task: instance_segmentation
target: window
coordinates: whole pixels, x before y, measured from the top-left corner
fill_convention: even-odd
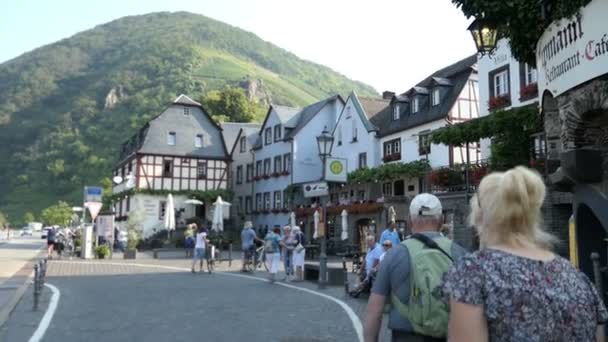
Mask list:
[[[393,191],[394,189],[394,196],[403,196],[405,193],[405,184],[403,180],[398,180],[394,182]]]
[[[189,107],[184,107],[183,110],[183,114],[187,116],[188,115],[190,114],[189,109]]]
[[[240,138],[240,151],[241,153],[246,152],[246,137],[244,136]]]
[[[351,107],[350,105],[346,107],[346,119],[352,118],[351,117]]]
[[[286,172],[291,172],[291,157],[290,153],[288,153],[283,156],[283,171]]]
[[[263,209],[262,204],[263,204],[262,199],[262,195],[261,193],[257,193],[256,196],[256,210],[259,211]]]
[[[245,213],[247,214],[251,213],[252,209],[252,200],[251,196],[246,196],[245,201]]]
[[[159,201],[159,219],[164,219],[166,212],[166,201]],[[122,210],[122,206],[121,204],[121,208]]]
[[[172,177],[173,175],[173,164],[172,160],[163,160],[163,172],[162,176],[165,177]]]
[[[393,143],[393,150],[395,154],[400,154],[400,139],[395,139]]]
[[[237,212],[238,214],[242,214],[243,212],[243,198],[244,197],[240,196],[238,198],[238,205]]]
[[[337,142],[337,146],[341,146],[342,144],[342,132],[340,128],[341,127],[338,127],[338,131],[337,138],[338,136]]]
[[[268,145],[272,143],[272,128],[270,127],[265,129],[265,144]]]
[[[412,114],[415,113],[417,113],[419,109],[419,98],[416,96],[415,96],[412,102],[411,106],[411,110]]]
[[[359,190],[357,193],[357,200],[360,201],[365,201],[365,196],[366,192],[363,190]]]
[[[256,161],[256,177],[260,177],[264,174],[262,174],[263,169],[262,168],[262,161]]]
[[[197,164],[197,178],[200,179],[205,179],[207,176],[207,163],[205,162],[200,162],[200,160]]]
[[[388,156],[392,155],[392,143],[388,142],[387,142],[385,143],[384,144],[384,156]]]
[[[277,142],[281,139],[281,125],[275,125],[274,128],[274,141]]]
[[[247,164],[246,167],[246,182],[248,183],[252,181],[253,175],[253,164]]]
[[[356,120],[353,120],[352,123],[352,141],[350,142],[356,142],[357,140],[357,131]]]
[[[384,142],[383,146],[384,150],[383,154],[385,163],[386,162],[393,161],[401,159],[401,153],[400,155],[401,147],[401,142],[400,138],[399,138]]]
[[[436,88],[438,89],[434,89],[432,92],[431,101],[432,99],[432,106],[436,106],[439,105],[440,101],[440,89]]]
[[[419,155],[427,155],[431,153],[431,148],[430,133],[422,133],[420,134],[419,135]]]
[[[532,67],[527,64],[525,64],[525,70],[524,77],[525,85],[534,84],[532,83],[537,83],[537,73],[536,69]]]
[[[271,205],[270,192],[266,192],[263,194],[264,200],[264,208],[265,210],[269,210],[271,209]]]
[[[359,169],[368,167],[367,166],[367,156],[365,152],[363,153],[359,153],[358,164]]]
[[[176,144],[176,133],[174,132],[169,132],[167,136],[167,144],[172,146]]]
[[[408,192],[414,192],[415,190],[415,185],[410,184],[409,186],[408,184]]]
[[[398,120],[399,120],[400,116],[400,108],[399,104],[395,104],[393,107],[393,114],[392,119],[393,121]]]
[[[264,160],[264,176],[266,176],[270,175],[271,166],[271,162],[270,158],[268,158]]]
[[[389,197],[392,196],[392,183],[390,182],[385,182],[387,183],[383,183],[382,190],[383,188],[383,194],[385,197]]]
[[[494,92],[495,96],[499,96],[504,95],[509,93],[508,84],[508,72],[509,71],[505,70],[503,71],[498,73],[493,76],[494,86]]]
[[[236,184],[242,184],[243,176],[243,167],[244,166],[241,165],[237,166],[236,175]]]
[[[203,144],[203,135],[199,134],[200,135],[196,135],[194,144],[196,148],[201,148]]]
[[[274,208],[277,209],[281,209],[282,207],[282,195],[281,191],[275,191],[273,197],[274,195]]]
[[[274,173],[278,173],[277,174],[282,172],[282,166],[283,168],[282,161],[282,156],[276,156],[274,159]]]

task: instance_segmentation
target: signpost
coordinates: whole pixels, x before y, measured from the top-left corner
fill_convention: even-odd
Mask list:
[[[97,186],[84,186],[84,203],[83,207],[86,209],[83,212],[82,221],[83,235],[85,239],[85,243],[82,245],[85,250],[82,254],[85,258],[92,253],[87,249],[91,248],[90,243],[87,244],[89,237],[92,237],[92,231],[93,227],[87,226],[84,224],[87,222],[85,221],[87,209],[91,215],[91,222],[94,222],[102,207],[103,188]],[[97,239],[95,239],[95,246],[97,246]]]
[[[347,159],[327,157],[325,165],[325,170],[324,174],[325,176],[325,180],[330,182],[334,182],[347,183]]]
[[[305,198],[314,197],[327,196],[329,193],[329,188],[327,182],[313,182],[315,183],[311,183],[305,184],[303,186],[303,192]]]

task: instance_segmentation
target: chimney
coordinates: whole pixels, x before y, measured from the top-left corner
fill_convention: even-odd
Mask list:
[[[386,100],[388,100],[392,99],[393,96],[395,96],[395,93],[390,91],[384,91],[382,94],[382,98]]]

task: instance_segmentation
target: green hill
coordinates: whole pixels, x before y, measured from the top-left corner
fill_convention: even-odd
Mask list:
[[[304,105],[335,93],[347,94],[353,89],[363,96],[378,95],[374,89],[360,82],[353,81],[326,67],[302,59],[245,31],[200,15],[180,13],[158,13],[122,18],[30,52],[0,65],[0,161],[0,210],[8,213],[11,221],[18,222],[25,211],[37,212],[59,199],[76,204],[82,199],[82,185],[99,183],[108,176],[118,148],[122,142],[182,92],[198,99],[208,91],[229,86],[243,86],[252,97],[287,105]]]

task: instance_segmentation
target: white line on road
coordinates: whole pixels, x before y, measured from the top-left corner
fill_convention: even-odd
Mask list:
[[[48,307],[45,313],[36,330],[32,336],[29,340],[29,342],[38,342],[43,338],[46,331],[50,324],[56,310],[60,297],[60,291],[56,287],[48,283],[44,285],[52,290],[53,293]]]
[[[336,298],[313,290],[284,283],[275,282],[275,284],[292,289],[310,293],[332,301],[339,305],[346,313],[351,321],[360,342],[364,342],[363,335],[363,329],[362,324],[359,318],[349,306],[344,302]],[[97,264],[124,266],[123,265],[147,268],[159,268],[190,272],[189,268],[178,267],[162,265],[129,263],[115,263],[105,262]],[[215,272],[215,273],[229,276],[245,278],[258,281],[268,282],[270,280],[266,279],[247,275],[223,272]],[[54,261],[58,263],[62,261]],[[33,342],[33,340],[29,341]]]

